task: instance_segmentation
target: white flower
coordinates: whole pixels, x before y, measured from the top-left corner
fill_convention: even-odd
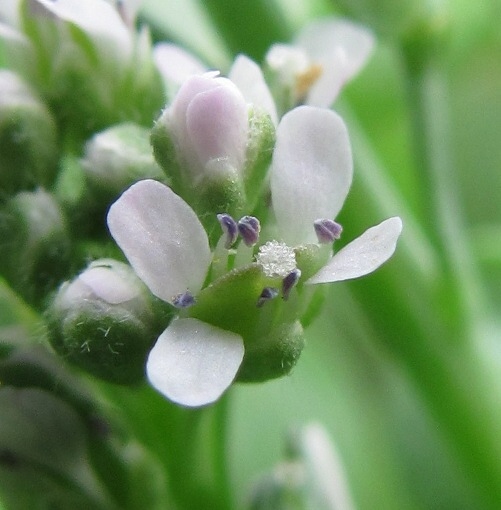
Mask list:
[[[283,86],[292,89],[292,99],[294,103],[302,102],[309,105],[323,107],[330,107],[338,95],[343,85],[359,72],[365,63],[371,52],[374,44],[374,38],[368,29],[345,20],[328,18],[309,23],[298,35],[292,45],[278,44],[272,46],[266,56],[266,62],[269,67],[278,77]]]
[[[285,299],[301,277],[301,270],[295,267],[293,247],[317,243],[313,223],[319,219],[333,219],[341,208],[350,187],[352,176],[351,151],[345,125],[337,114],[328,110],[305,106],[294,109],[283,117],[278,127],[270,181],[273,207],[280,239],[270,240],[260,247],[256,261],[270,282],[283,281],[282,291]],[[111,233],[137,274],[157,297],[171,304],[182,303],[186,296],[194,296],[202,290],[213,259],[206,232],[191,207],[170,189],[156,181],[144,180],[133,185],[111,206],[108,216],[108,225]],[[171,400],[187,406],[205,405],[217,399],[232,384],[244,357],[244,341],[240,335],[194,318],[176,318],[160,336],[148,357],[147,374],[152,385]],[[402,226],[401,220],[395,216],[367,231],[336,254],[314,275],[303,283],[310,284],[325,283],[359,277],[375,270],[393,254]],[[257,307],[265,305],[266,300],[275,298],[279,293],[266,288]],[[246,216],[245,225],[255,227],[255,233],[259,233],[259,225]],[[213,266],[211,278],[218,272]],[[243,253],[249,253],[249,248],[243,247]],[[219,243],[217,250],[221,250],[224,243]],[[209,88],[209,94],[218,86]],[[235,261],[240,257],[237,249]]]
[[[206,233],[194,212],[181,198],[164,185],[152,180],[144,180],[133,185],[111,207],[108,216],[108,226],[113,237],[125,254],[136,273],[156,296],[169,303],[188,290],[195,295],[202,287],[211,261],[211,254]],[[172,401],[188,406],[201,406],[215,401],[232,382],[242,361],[244,352],[243,339],[239,336],[193,318],[179,318],[174,320],[160,336],[149,355],[147,363],[147,376],[154,387]]]

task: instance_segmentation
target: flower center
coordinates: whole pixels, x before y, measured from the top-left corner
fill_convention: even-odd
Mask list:
[[[266,243],[260,247],[257,255],[256,256],[256,261],[262,268],[266,276],[271,277],[285,278],[289,274],[296,269],[295,251],[284,243],[278,242],[273,240]]]

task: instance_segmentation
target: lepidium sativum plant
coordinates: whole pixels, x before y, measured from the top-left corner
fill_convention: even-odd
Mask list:
[[[185,37],[177,37],[164,20],[175,3],[98,0],[5,0],[0,7],[0,234],[2,322],[0,332],[0,509],[59,508],[131,509],[146,508],[353,509],[366,507],[348,456],[346,462],[333,428],[302,412],[299,398],[293,405],[301,419],[287,424],[284,457],[257,469],[241,486],[244,446],[230,439],[241,430],[248,443],[264,453],[255,424],[268,399],[257,395],[279,384],[292,389],[302,371],[301,355],[318,349],[333,348],[344,335],[340,314],[365,338],[381,338],[380,321],[405,309],[409,290],[397,275],[405,268],[421,302],[438,303],[446,293],[462,290],[446,279],[435,286],[421,268],[437,258],[405,201],[381,181],[381,169],[366,158],[370,148],[344,97],[344,89],[370,61],[378,39],[371,28],[342,15],[325,2],[327,16],[298,23],[286,22],[287,39],[275,18],[284,6],[257,1],[243,26],[262,18],[267,35],[254,25],[253,32],[262,42],[235,50],[238,30],[224,16],[236,8],[219,1],[208,2],[186,18]],[[227,42],[226,57],[214,58],[198,44],[178,44],[203,31],[201,19],[209,20]],[[404,9],[397,32],[410,58],[422,48],[415,41],[417,26],[427,20],[425,11]],[[245,424],[230,406],[245,393],[259,399]],[[401,354],[393,339],[402,329],[389,319],[384,329],[389,341],[374,345]],[[411,324],[427,320],[417,310],[397,320]],[[371,282],[381,282],[379,303],[370,304]],[[332,319],[337,325],[327,336],[317,332]],[[372,184],[360,200],[357,179]],[[458,452],[468,468],[468,451],[459,441]],[[446,418],[446,430],[461,434]],[[443,255],[443,265],[455,262]]]

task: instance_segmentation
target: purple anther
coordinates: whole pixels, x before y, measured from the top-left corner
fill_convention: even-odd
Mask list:
[[[271,287],[265,287],[261,293],[259,298],[257,302],[257,307],[262,307],[266,302],[271,300],[277,297],[279,293],[278,289]]]
[[[257,243],[259,239],[260,227],[260,223],[258,219],[252,216],[244,216],[239,220],[238,224],[238,228],[239,232],[242,237],[244,243],[249,247],[253,246]]]
[[[297,283],[301,275],[301,271],[296,268],[285,277],[282,281],[282,291],[283,299],[286,300],[289,298],[290,293]]]
[[[332,220],[328,219],[319,219],[314,222],[314,227],[319,243],[324,244],[332,243],[335,240],[340,238],[342,231],[342,226],[338,223]]]
[[[185,292],[177,295],[172,298],[172,304],[177,308],[182,309],[187,308],[195,304],[196,301],[194,296],[188,291]]]
[[[222,214],[217,214],[217,218],[220,224],[224,234],[226,235],[225,248],[230,249],[233,245],[237,239],[238,235],[238,226],[236,222],[230,215],[225,213],[220,213]]]

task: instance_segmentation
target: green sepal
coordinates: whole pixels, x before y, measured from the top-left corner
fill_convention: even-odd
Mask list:
[[[222,233],[217,217],[218,213],[226,213],[235,218],[239,218],[244,214],[245,200],[245,192],[243,183],[238,172],[225,161],[211,160],[207,165],[201,182],[187,194],[187,201],[196,211],[208,234],[210,244],[214,247]]]
[[[237,375],[236,380],[242,382],[259,382],[280,377],[288,374],[296,364],[305,345],[303,330],[300,321],[280,323],[272,328],[267,335],[256,339],[246,348],[244,359]]]
[[[294,248],[296,263],[301,272],[301,282],[305,281],[317,273],[326,263],[329,257],[332,253],[331,245],[305,244],[307,245],[300,245]]]
[[[259,203],[263,201],[262,197],[263,193],[263,186],[266,181],[266,177],[271,161],[273,150],[275,143],[275,127],[269,115],[263,111],[251,108],[249,112],[249,131],[247,143],[246,160],[244,171],[245,189],[247,200],[247,211],[253,211]]]
[[[169,118],[168,113],[164,112],[155,122],[151,130],[150,137],[150,141],[155,159],[172,183],[172,188],[177,194],[182,194],[183,186],[182,172],[176,151],[176,146],[170,134],[168,127]]]

